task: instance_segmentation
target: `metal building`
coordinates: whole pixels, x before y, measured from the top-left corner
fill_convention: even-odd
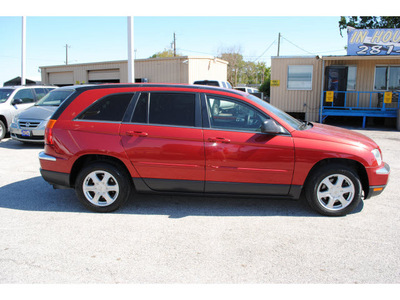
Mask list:
[[[357,29],[349,27],[347,32],[348,36],[347,55],[343,56],[309,57],[273,57],[271,61],[271,103],[287,112],[298,115],[306,120],[323,122],[327,117],[362,117],[364,128],[367,117],[390,118],[398,118],[399,124],[400,114],[399,94],[400,90],[400,29],[387,28],[383,29]]]
[[[135,76],[135,80],[140,82],[145,81],[156,83],[177,83],[190,84],[194,81],[204,79],[227,80],[227,68],[228,62],[214,57],[207,57],[179,56],[181,57],[163,58],[140,59],[134,60]],[[128,82],[128,63],[126,59],[122,61],[116,61],[50,66],[46,66],[40,67],[42,80],[43,84],[51,84],[61,86],[90,83],[124,83]]]
[[[363,128],[368,117],[395,118],[400,107],[398,102],[400,89],[400,56],[336,56],[314,57],[273,57],[271,61],[271,104],[296,116],[301,115],[305,120],[323,122],[326,117],[333,116],[363,117]]]

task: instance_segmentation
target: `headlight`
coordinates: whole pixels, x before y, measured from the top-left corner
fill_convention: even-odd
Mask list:
[[[379,166],[380,164],[381,166],[382,161],[382,157],[380,152],[379,149],[375,149],[371,151],[375,158]]]

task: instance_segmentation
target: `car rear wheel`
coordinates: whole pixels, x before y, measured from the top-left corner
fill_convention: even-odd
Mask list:
[[[110,212],[117,209],[129,198],[132,186],[129,174],[112,164],[104,162],[97,162],[89,165],[82,169],[77,178],[75,188],[76,193],[79,199],[85,206],[94,211],[99,212]]]
[[[354,170],[346,166],[339,164],[333,164],[321,168],[311,175],[310,179],[307,184],[305,190],[307,200],[311,207],[321,214],[331,216],[342,216],[347,214],[354,210],[361,201],[362,193],[361,183],[358,175]]]

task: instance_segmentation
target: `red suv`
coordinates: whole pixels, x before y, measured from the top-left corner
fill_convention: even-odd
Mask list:
[[[99,212],[108,212],[118,209],[134,192],[197,193],[218,195],[229,194],[292,198],[297,200],[303,191],[312,208],[324,215],[344,215],[352,211],[362,199],[380,194],[387,184],[390,171],[389,166],[382,161],[380,147],[366,136],[344,129],[307,122],[301,122],[258,98],[236,90],[202,86],[167,84],[119,84],[74,87],[75,91],[55,112],[48,123],[45,132],[45,150],[39,154],[42,177],[55,187],[74,188],[80,201],[89,208]]]

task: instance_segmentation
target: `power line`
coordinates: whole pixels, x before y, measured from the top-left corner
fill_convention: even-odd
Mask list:
[[[287,39],[283,36],[281,34],[281,38],[285,39],[285,40],[294,46],[303,51],[309,54],[315,54],[313,53],[312,53],[300,47]]]
[[[267,49],[258,57],[253,62],[257,61],[257,60],[263,56],[270,48],[276,41],[277,40],[273,41]]]

